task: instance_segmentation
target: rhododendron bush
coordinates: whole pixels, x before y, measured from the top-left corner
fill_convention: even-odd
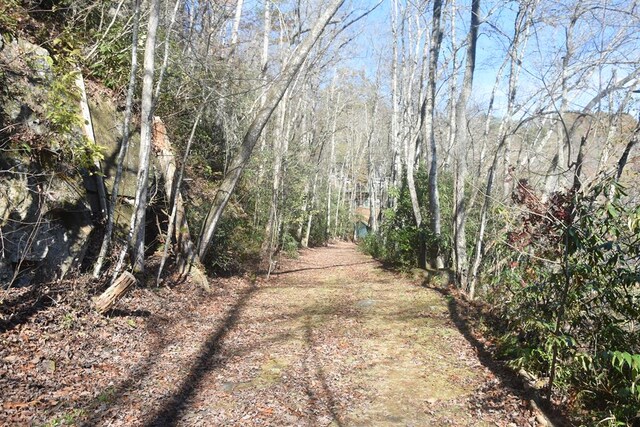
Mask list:
[[[492,304],[496,313],[504,322],[498,351],[514,366],[536,374],[545,380],[547,389],[558,391],[556,398],[577,406],[602,408],[602,417],[629,423],[640,412],[640,328],[638,324],[640,317],[640,208],[628,202],[623,188],[610,180],[603,180],[586,188],[557,192],[544,201],[524,179],[516,185],[512,199],[520,210],[501,243],[492,252],[494,274],[489,275],[492,281],[486,288],[486,297]]]

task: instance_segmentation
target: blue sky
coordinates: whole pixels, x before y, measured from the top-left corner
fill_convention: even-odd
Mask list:
[[[471,102],[485,108],[494,85],[497,70],[504,58],[508,39],[513,31],[513,21],[518,3],[514,1],[504,3],[497,0],[482,0],[482,16],[492,23],[482,23],[478,42],[476,74]],[[360,34],[344,50],[340,66],[364,71],[369,79],[374,81],[382,57],[383,76],[382,84],[389,86],[389,79],[392,41],[390,20],[392,0],[386,0],[369,15],[349,29]],[[555,64],[560,64],[565,33],[561,26],[556,27],[546,21],[541,31],[531,38],[523,64],[524,68],[519,81],[519,95],[524,98],[541,93],[541,76]],[[624,65],[609,64],[598,70],[586,80],[591,85],[577,90],[569,108],[577,109],[593,96],[599,81],[607,82],[611,77],[612,70],[616,69],[619,77],[623,77],[634,64]],[[470,0],[457,0],[457,38],[459,43],[465,36],[469,19],[468,14]],[[593,32],[604,45],[623,23],[593,29],[583,21],[576,38],[583,36],[585,32]],[[350,19],[363,13],[375,5],[378,0],[352,0],[347,2],[340,13],[351,12]],[[252,15],[256,25],[260,25],[261,11],[264,0],[244,0],[247,19]],[[568,19],[563,15],[563,10],[570,6],[571,2],[547,0],[542,2],[557,19]],[[496,115],[505,109],[506,72],[496,98]],[[616,7],[625,7],[625,0],[609,0]],[[440,59],[450,54],[445,41]],[[312,4],[307,11],[311,13],[315,12]],[[635,43],[639,52],[640,47],[634,39],[628,43]],[[445,27],[445,36],[449,29]],[[444,13],[450,13],[448,8]]]
[[[525,100],[541,93],[543,77],[548,78],[547,84],[551,84],[552,71],[560,65],[564,49],[564,26],[571,11],[571,3],[559,2],[544,2],[540,14],[545,21],[532,36],[528,44],[518,85],[519,95]],[[513,23],[518,2],[498,3],[492,1],[482,1],[482,17],[491,22],[482,24],[478,42],[477,61],[472,102],[485,108],[494,85],[497,71],[505,56],[506,49],[513,31]],[[391,44],[390,13],[392,0],[387,0],[368,17],[366,23],[358,27],[363,32],[351,47],[354,52],[346,62],[349,67],[364,69],[370,78],[374,80],[379,57],[382,53],[386,62],[383,66],[389,67],[391,55]],[[581,109],[598,90],[598,85],[606,84],[611,78],[612,72],[616,68],[619,78],[624,77],[636,64],[631,61],[627,64],[617,63],[605,64],[601,69],[593,68],[590,75],[583,77],[585,84],[570,95],[569,109]],[[620,30],[625,31],[624,24],[611,17],[604,11],[601,16],[581,15],[574,37],[577,44],[585,36],[593,38],[593,44],[599,43],[601,48],[606,47],[612,35]],[[470,0],[458,0],[457,39],[461,40],[465,37],[468,27],[468,12]],[[578,49],[575,70],[581,67],[580,61],[587,62],[597,59],[592,57],[599,47],[591,44],[586,44]],[[497,114],[504,110],[506,102],[507,73],[504,74],[496,100]],[[640,51],[640,45],[634,37],[626,37],[624,46],[629,52]],[[373,5],[374,1],[354,0],[353,5],[362,10]],[[610,0],[609,7],[629,7],[623,0]],[[606,19],[607,25],[597,26],[597,19]],[[547,13],[556,15],[556,22],[548,18]],[[444,44],[441,57],[448,55]],[[617,57],[624,58],[623,52]]]

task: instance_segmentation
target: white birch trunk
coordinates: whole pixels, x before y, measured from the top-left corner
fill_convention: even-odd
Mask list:
[[[124,160],[128,151],[130,126],[133,106],[133,98],[135,91],[137,67],[137,52],[139,25],[140,5],[140,0],[136,0],[134,4],[134,10],[131,55],[131,66],[127,94],[125,104],[125,108],[123,128],[123,134],[116,163],[116,170],[108,211],[106,228],[101,247],[93,272],[93,277],[98,279],[111,242],[113,231],[115,207],[116,206],[119,192],[119,187],[122,177]],[[126,249],[122,253],[122,255],[126,254]],[[123,263],[119,260],[118,264]]]
[[[442,0],[434,0],[432,20],[432,32],[430,40],[430,47],[426,103],[424,111],[424,137],[429,145],[430,151],[429,190],[429,199],[430,229],[435,242],[431,250],[431,259],[434,267],[440,269],[444,267],[444,263],[441,251],[440,238],[441,240],[441,218],[440,199],[438,185],[438,160],[439,158],[434,129],[435,107],[435,98],[438,60],[443,36],[441,24],[442,6]]]

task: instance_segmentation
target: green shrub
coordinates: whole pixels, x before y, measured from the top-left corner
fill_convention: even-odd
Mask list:
[[[262,232],[253,228],[252,224],[248,221],[246,217],[234,215],[224,215],[221,220],[217,228],[213,238],[210,250],[203,263],[208,270],[215,274],[224,275],[250,271],[258,264],[260,256],[260,250],[262,242]]]
[[[78,71],[67,71],[63,68],[54,67],[54,76],[49,92],[45,110],[50,132],[48,136],[49,148],[53,151],[58,153],[63,160],[75,166],[90,170],[94,169],[94,164],[103,158],[102,148],[86,136],[83,131],[83,123],[80,111],[80,91],[76,84],[76,80],[78,76]]]
[[[442,233],[439,239],[431,233],[429,227],[430,219],[428,207],[428,172],[424,169],[419,169],[415,177],[417,193],[421,208],[423,221],[420,227],[416,226],[411,200],[405,177],[401,189],[391,189],[389,196],[397,199],[397,205],[395,209],[390,208],[383,211],[383,220],[376,235],[369,235],[361,245],[363,251],[400,270],[408,270],[420,264],[420,260],[425,257],[425,251],[431,251],[433,256],[436,247],[440,247],[440,252],[446,259],[451,250],[451,213],[453,205],[451,198],[447,196],[452,190],[453,181],[450,174],[442,174],[439,183],[441,198],[441,213]]]
[[[383,220],[379,228],[378,234],[369,234],[362,246],[364,251],[387,264],[401,270],[408,270],[417,265],[420,251],[420,246],[424,241],[425,230],[416,227],[407,185],[404,185],[396,195],[398,201],[396,209],[386,209],[383,213]]]
[[[298,258],[298,246],[299,246],[297,241],[289,232],[285,232],[282,237],[281,250],[287,257],[292,258]]]
[[[93,77],[101,81],[107,87],[113,90],[120,90],[127,87],[128,83],[131,66],[131,37],[111,37],[102,41],[98,46],[95,60],[90,63],[88,67]],[[124,22],[116,22],[111,30],[111,34],[115,35],[124,33]]]
[[[385,251],[384,243],[382,238],[379,234],[369,233],[360,242],[359,247],[361,251],[377,259],[381,259],[385,258]]]
[[[605,179],[586,192],[555,194],[546,205],[528,206],[532,199],[521,201],[531,212],[522,216],[518,225],[513,226],[504,243],[494,254],[495,260],[504,264],[493,278],[487,298],[496,308],[498,317],[506,319],[498,350],[515,366],[524,368],[542,377],[555,376],[554,387],[577,396],[577,403],[596,412],[597,417],[629,423],[640,410],[640,394],[637,387],[639,381],[640,355],[640,328],[637,323],[640,313],[640,220],[640,208],[622,204],[619,197],[610,200],[608,195],[613,183]],[[533,192],[529,187],[522,194]]]

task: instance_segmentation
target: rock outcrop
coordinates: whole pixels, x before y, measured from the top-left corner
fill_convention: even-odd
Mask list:
[[[62,278],[71,270],[80,264],[86,252],[90,235],[94,227],[94,212],[86,184],[93,181],[92,177],[86,172],[60,161],[55,145],[49,143],[53,134],[47,124],[46,104],[49,98],[53,78],[52,59],[47,51],[24,40],[0,43],[0,187],[0,287],[24,285],[34,280],[45,281]]]
[[[78,120],[68,135],[62,135],[51,124],[52,94],[60,76],[54,72],[53,61],[47,50],[19,38],[8,42],[0,35],[0,288],[60,279],[81,265],[87,251],[92,233],[102,229],[105,201],[110,198],[116,171],[116,163],[123,134],[123,113],[108,90],[93,82],[85,82],[76,73],[70,81],[72,87],[68,101],[64,97],[62,109],[77,114]],[[134,123],[124,167],[115,219],[117,224],[116,231],[124,236],[128,227],[136,191],[139,143],[139,132]],[[89,171],[74,163],[65,144],[82,146],[83,138],[101,147],[103,158],[97,170]],[[149,185],[162,194],[162,188],[155,186],[157,176],[164,176],[158,171],[160,166],[155,158]],[[60,93],[56,93],[56,102],[60,103]],[[72,93],[79,88],[82,96]],[[187,220],[181,218],[180,225]],[[178,230],[186,229],[183,224]]]
[[[86,251],[89,236],[93,228],[92,211],[84,184],[86,178],[79,173],[56,163],[55,147],[45,145],[50,135],[46,123],[46,106],[53,77],[52,60],[47,51],[24,40],[14,40],[0,44],[1,83],[0,104],[0,206],[0,286],[22,285],[34,280],[49,280],[62,278],[73,268],[80,263]]]

